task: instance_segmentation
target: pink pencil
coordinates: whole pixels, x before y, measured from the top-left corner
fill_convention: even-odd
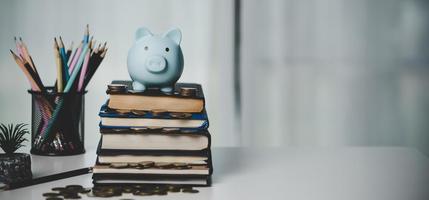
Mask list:
[[[71,53],[73,54],[71,54],[67,64],[68,64],[69,67],[70,65],[73,60],[75,53],[76,55],[77,48],[76,50]],[[70,70],[69,73],[71,73]]]
[[[82,88],[84,81],[85,76],[87,71],[90,55],[90,51],[88,51],[85,56],[84,62],[82,68],[79,80],[78,87],[78,92],[80,92]]]
[[[73,57],[73,60],[70,66],[69,67],[69,74],[72,74],[74,68],[79,58],[82,51],[82,43],[81,43],[78,48],[77,51]]]

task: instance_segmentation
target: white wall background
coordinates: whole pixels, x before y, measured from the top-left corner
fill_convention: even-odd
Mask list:
[[[210,129],[213,134],[213,145],[218,146],[229,146],[236,145],[238,134],[233,134],[234,126],[234,119],[231,113],[233,109],[232,72],[232,1],[194,0],[177,1],[173,0],[162,1],[150,0],[95,0],[91,1],[81,0],[76,1],[56,0],[1,0],[0,5],[0,110],[0,122],[24,122],[30,124],[31,120],[31,101],[30,96],[26,91],[29,87],[23,74],[10,56],[9,49],[14,48],[13,36],[22,36],[27,44],[45,84],[54,84],[56,73],[52,47],[54,37],[61,35],[68,45],[73,40],[77,42],[81,40],[84,28],[88,23],[92,33],[97,41],[108,41],[109,51],[107,56],[89,85],[86,100],[86,121],[85,125],[86,137],[86,146],[90,148],[95,146],[98,142],[98,108],[106,101],[105,86],[113,79],[129,79],[126,67],[127,52],[133,42],[135,30],[142,25],[149,28],[155,33],[161,33],[167,30],[172,26],[176,26],[182,29],[183,37],[182,44],[185,60],[185,68],[182,77],[179,81],[202,83],[207,99],[207,108],[210,119]]]

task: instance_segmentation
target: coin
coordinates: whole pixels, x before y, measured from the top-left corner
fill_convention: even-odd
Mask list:
[[[111,197],[115,196],[115,193],[112,191],[93,191],[92,194],[93,196],[98,197]],[[90,196],[92,195],[87,195]]]
[[[144,132],[148,130],[148,128],[144,127],[133,127],[129,129],[132,131],[138,133]]]
[[[131,110],[131,113],[135,115],[144,115],[148,112],[141,110]]]
[[[111,163],[109,167],[114,168],[120,169],[123,168],[127,168],[128,167],[128,163]]]
[[[108,129],[112,132],[122,132],[124,130],[122,129],[118,129],[114,128],[116,129]]]
[[[68,185],[64,188],[69,189],[81,189],[84,187],[81,185]]]
[[[181,129],[181,133],[186,134],[199,132],[197,130],[189,129]]]
[[[62,191],[59,192],[61,196],[74,195],[75,195],[79,192],[78,191],[66,190]]]
[[[125,186],[122,188],[122,192],[125,193],[132,193],[136,190],[132,187],[128,186]]]
[[[162,128],[161,132],[164,133],[176,133],[180,131],[180,129],[178,128]]]
[[[150,161],[141,161],[143,162],[139,162],[138,165],[144,169],[146,168],[150,168],[154,166],[156,164],[154,162]]]
[[[173,168],[173,167],[172,163],[166,162],[156,162],[154,166],[155,168],[164,169],[169,169]]]
[[[162,131],[162,127],[156,126],[148,126],[148,128],[147,126],[148,130],[155,131]]]
[[[189,169],[192,167],[186,163],[176,162],[177,163],[173,163],[174,168],[177,169]]]
[[[192,114],[190,113],[184,113],[172,112],[174,113],[169,113],[169,115],[173,118],[185,119],[188,118],[192,117]]]
[[[63,198],[57,197],[49,197],[44,200],[63,200]]]
[[[83,188],[78,192],[82,194],[83,194],[91,192],[91,188]]]
[[[154,195],[167,195],[168,193],[168,191],[167,190],[163,190],[155,189],[153,192]]]
[[[140,191],[136,191],[132,194],[134,195],[139,196],[150,196],[154,194],[152,191],[142,191],[138,190]]]
[[[109,84],[108,86],[108,90],[111,92],[125,92],[127,89],[127,85],[121,84]]]
[[[58,193],[48,192],[47,193],[43,193],[42,196],[47,197],[57,197],[62,195]]]
[[[152,115],[155,116],[160,116],[164,115],[167,111],[168,110],[160,109],[153,109],[155,110],[151,110]]]
[[[179,94],[182,96],[187,97],[192,97],[196,96],[196,90],[197,92],[196,88],[186,87],[181,87],[180,90]]]
[[[130,111],[131,110],[123,109],[116,109],[116,112],[119,114],[128,114]]]
[[[183,188],[182,191],[184,193],[198,193],[199,191],[195,189],[194,189],[191,187],[185,187],[187,188]]]
[[[55,191],[62,191],[67,189],[64,187],[55,187],[50,190]]]
[[[174,192],[175,193],[176,192],[180,192],[181,188],[180,187],[176,187],[176,186],[171,185],[167,187],[169,192]]]
[[[102,187],[94,187],[92,191],[92,195],[93,195],[97,197],[106,197],[121,196],[122,194],[122,189],[119,187],[109,186],[106,186]]]
[[[139,164],[137,163],[128,163],[128,167],[131,168],[135,168],[139,166]]]
[[[64,195],[64,199],[81,199],[81,196],[77,195],[78,194],[74,194],[72,195]]]

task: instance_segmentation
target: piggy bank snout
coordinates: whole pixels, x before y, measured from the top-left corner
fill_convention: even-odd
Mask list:
[[[149,56],[146,61],[146,66],[147,70],[153,73],[159,73],[165,70],[167,66],[167,63],[164,57],[160,56]]]

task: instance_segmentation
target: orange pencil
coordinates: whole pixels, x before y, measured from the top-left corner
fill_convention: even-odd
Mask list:
[[[32,77],[30,73],[24,65],[21,59],[11,50],[10,51],[15,61],[24,73],[30,83],[31,87],[33,91],[40,91],[40,89],[37,85],[33,77]]]

